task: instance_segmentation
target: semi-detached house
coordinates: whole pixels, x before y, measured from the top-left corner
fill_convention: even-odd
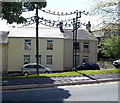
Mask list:
[[[73,37],[72,29],[65,29],[63,34],[58,28],[39,28],[39,63],[45,66],[50,68],[54,71],[61,71],[68,70],[72,69],[73,65],[73,41],[72,37]],[[23,28],[12,28],[9,32],[8,36],[7,51],[7,65],[6,70],[4,67],[3,69],[4,72],[13,71],[20,71],[23,65],[27,62],[27,63],[36,62],[36,33],[35,28],[29,27],[25,27]],[[97,41],[87,30],[79,29],[77,38],[79,43],[79,47],[77,51],[77,63],[78,65],[82,63],[87,61],[96,62],[97,60]],[[5,61],[6,60],[2,61],[5,62]]]

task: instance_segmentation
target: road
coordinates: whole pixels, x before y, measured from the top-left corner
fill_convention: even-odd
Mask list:
[[[81,85],[67,86],[62,86],[54,88],[43,88],[35,89],[23,90],[7,91],[2,92],[2,99],[3,103],[6,101],[11,102],[11,103],[15,101],[20,101],[20,103],[22,103],[22,101],[26,102],[33,101],[35,102],[40,101],[61,101],[58,103],[64,103],[64,101],[118,101],[118,82],[112,82],[108,83],[94,84],[85,85]]]

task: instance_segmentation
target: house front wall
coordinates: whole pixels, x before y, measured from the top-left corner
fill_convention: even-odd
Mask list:
[[[73,44],[72,40],[68,39],[65,39],[64,44],[64,70],[67,70],[72,69],[73,63]]]
[[[84,57],[88,57],[88,62],[97,62],[97,41],[87,40],[82,40],[81,43],[81,49],[80,54],[81,60],[80,58],[80,63],[84,63],[83,62]],[[84,43],[84,42],[88,42],[89,44],[88,52],[84,52],[84,45],[83,47]]]
[[[7,55],[7,44],[3,44],[5,43],[1,44],[0,45],[0,72],[5,73],[7,72],[7,60],[8,62]]]
[[[77,65],[79,65],[83,63],[85,58],[86,60],[87,58],[88,62],[97,62],[97,41],[89,40],[78,40],[79,44],[79,50],[77,52]],[[64,44],[64,70],[69,70],[73,68],[73,40],[71,39],[65,39]],[[88,43],[88,50],[86,53],[84,50],[84,43]]]
[[[8,71],[21,71],[22,67],[24,63],[24,55],[30,55],[30,62],[35,62],[36,60],[35,53],[36,55],[36,39],[34,38],[21,38],[9,37],[9,46],[8,51],[9,49],[8,56]],[[64,47],[63,49],[64,40],[63,39],[49,38],[51,39],[47,38],[40,38],[39,41],[39,55],[41,55],[41,64],[52,69],[54,71],[59,71],[63,70],[63,51]],[[25,40],[31,40],[31,49],[29,50],[25,50],[24,47],[25,43],[24,45]],[[53,50],[49,50],[45,49],[47,48],[47,40],[52,40],[53,42]],[[46,56],[48,55],[52,55],[52,65],[47,65],[46,62]]]

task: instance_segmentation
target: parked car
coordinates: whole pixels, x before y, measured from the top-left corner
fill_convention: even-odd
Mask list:
[[[73,69],[74,70],[100,70],[100,68],[98,64],[93,62],[86,62],[82,64]]]
[[[115,61],[113,61],[113,65],[117,68],[119,68],[120,66],[120,59],[119,59]]]
[[[22,71],[23,75],[36,74],[37,72],[36,67],[37,69],[37,64],[35,63],[28,63],[30,64],[25,64],[22,69]],[[51,73],[53,71],[51,69],[43,66],[44,65],[39,64],[39,73]]]

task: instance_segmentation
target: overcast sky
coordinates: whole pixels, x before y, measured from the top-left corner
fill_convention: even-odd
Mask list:
[[[89,12],[90,10],[94,5],[94,0],[45,0],[47,1],[47,5],[45,9],[44,7],[45,10],[49,10],[57,12],[71,12],[77,10],[82,11],[86,10],[84,11]],[[47,19],[53,20],[54,19],[58,19],[60,20],[65,19],[69,18],[67,19],[73,18],[72,16],[62,17],[54,16],[47,14],[43,13],[39,11],[39,15],[40,17],[42,16]],[[87,21],[91,21],[92,26],[93,24],[94,21],[94,25],[98,23],[97,21],[97,17],[93,17],[87,16],[82,15],[81,20],[81,22],[86,23]],[[0,24],[2,24],[2,29],[0,26],[0,31],[1,29],[4,30],[8,29],[7,27],[11,26],[9,25],[5,25],[7,24],[6,21],[0,21]],[[24,13],[22,14],[26,17],[34,16],[35,12],[30,12],[26,13]],[[75,17],[74,14],[73,16]],[[13,25],[15,25],[14,23]]]

